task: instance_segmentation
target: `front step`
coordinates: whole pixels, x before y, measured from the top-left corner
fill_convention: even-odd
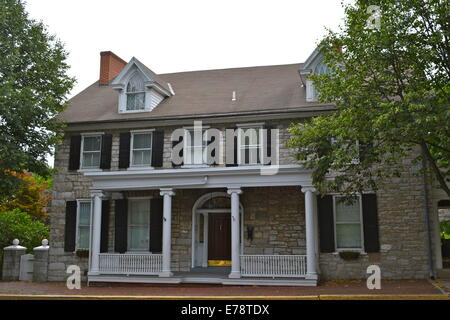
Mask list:
[[[450,269],[448,268],[444,268],[446,269],[438,269],[437,272],[437,278],[439,279],[450,280]]]

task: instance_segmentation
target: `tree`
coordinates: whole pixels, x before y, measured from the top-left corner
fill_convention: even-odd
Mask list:
[[[319,102],[335,103],[335,112],[316,117],[309,122],[291,125],[290,131],[292,136],[288,146],[295,148],[297,159],[313,170],[314,185],[321,191],[338,191],[348,195],[368,189],[377,190],[379,183],[389,177],[400,175],[399,165],[404,158],[415,151],[414,162],[426,159],[429,169],[443,190],[450,196],[449,182],[450,176],[450,48],[448,44],[450,36],[449,0],[358,0],[353,4],[345,6],[345,22],[338,32],[328,31],[319,46],[324,62],[331,71],[324,75],[312,75],[312,80],[319,93]],[[368,5],[377,5],[380,10],[380,24],[374,28],[368,22],[374,21]],[[335,179],[327,179],[332,175]]]
[[[16,208],[23,212],[27,213],[35,219],[44,222],[47,216],[47,205],[51,198],[49,194],[49,181],[44,179],[41,177],[25,172],[26,173],[8,172],[13,176],[23,181],[15,194],[2,203],[0,203],[0,211],[10,211]]]
[[[53,153],[53,147],[61,138],[62,123],[54,120],[55,115],[64,109],[66,97],[73,85],[75,80],[67,75],[68,66],[65,60],[67,55],[61,42],[47,32],[43,23],[30,19],[25,11],[23,2],[19,0],[0,0],[0,177],[0,199],[10,196],[17,190],[21,180],[14,176],[9,174],[7,170],[19,172],[25,170],[49,177],[51,171],[46,162],[45,155]]]

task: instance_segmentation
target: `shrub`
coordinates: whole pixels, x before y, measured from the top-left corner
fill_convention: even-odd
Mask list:
[[[0,211],[0,250],[3,256],[3,248],[12,244],[12,240],[16,238],[20,240],[20,245],[26,247],[27,251],[31,253],[34,247],[41,245],[41,241],[49,236],[49,228],[43,223],[34,219],[28,214],[17,209],[15,209],[8,211]]]

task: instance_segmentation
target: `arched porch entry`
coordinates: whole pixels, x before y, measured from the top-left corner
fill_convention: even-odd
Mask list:
[[[213,247],[231,247],[231,238],[223,237],[210,237],[209,230],[213,230],[214,226],[222,219],[227,226],[226,218],[231,217],[231,196],[226,192],[211,192],[203,195],[197,199],[192,209],[192,244],[191,267],[208,267],[209,254],[213,254],[210,249]],[[244,221],[244,210],[242,204],[239,202],[240,212],[240,253],[243,254],[244,236],[243,229]],[[220,242],[211,244],[210,241]],[[222,227],[222,222],[219,226]],[[224,240],[228,243],[223,243]]]

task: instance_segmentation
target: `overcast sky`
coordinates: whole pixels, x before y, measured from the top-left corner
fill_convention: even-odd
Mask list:
[[[336,30],[345,15],[340,0],[279,0],[275,1],[257,0],[78,0],[27,0],[26,8],[32,18],[43,21],[47,26],[50,33],[54,34],[64,43],[69,55],[70,74],[76,78],[77,82],[69,97],[74,96],[99,78],[100,51],[112,51],[128,62],[134,56],[158,74],[185,71],[297,63],[305,61],[325,32],[325,28]],[[49,164],[53,167],[53,157],[48,157]]]
[[[296,63],[303,62],[313,50],[318,41],[325,32],[325,27],[336,29],[341,22],[343,11],[339,0],[279,0],[275,1],[255,0],[129,0],[125,1],[109,0],[27,0],[26,8],[32,18],[42,20],[48,26],[48,30],[64,42],[69,55],[68,62],[71,67],[70,74],[76,77],[77,83],[71,94],[76,94],[97,80],[99,75],[99,52],[110,50],[128,62],[134,56],[157,73],[166,73],[184,71]]]

